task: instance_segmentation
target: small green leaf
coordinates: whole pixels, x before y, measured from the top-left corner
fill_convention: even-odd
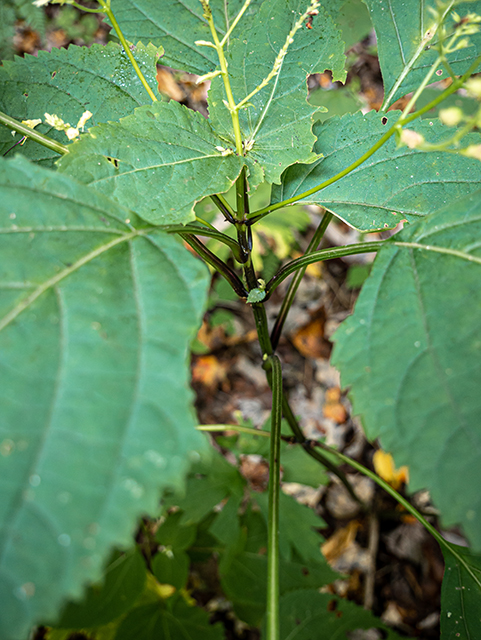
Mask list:
[[[441,635],[444,640],[455,640],[459,638],[475,640],[479,632],[481,617],[481,555],[473,553],[470,549],[451,544],[450,546],[454,552],[449,551],[445,546],[441,546],[445,561],[445,571],[442,585],[441,602]]]
[[[326,526],[325,522],[310,508],[297,502],[294,498],[281,492],[280,497],[280,517],[279,532],[280,538],[279,543],[281,556],[289,561],[301,559],[305,562],[325,562],[319,547],[325,539],[315,530]],[[268,496],[266,492],[255,496],[255,500],[259,505],[267,526],[268,516]],[[298,535],[301,530],[303,535]]]
[[[93,114],[87,126],[119,118],[132,112],[135,107],[152,102],[120,45],[110,43],[105,46],[94,44],[90,48],[70,45],[68,49],[53,49],[49,52],[39,51],[37,56],[17,57],[14,62],[4,62],[0,69],[0,110],[18,120],[44,118],[45,112],[57,115],[65,121],[75,126],[85,110],[90,110]],[[157,94],[156,65],[159,52],[152,44],[146,47],[140,44],[133,48],[133,53],[148,83]],[[46,166],[52,166],[57,154],[30,140],[14,150]],[[0,154],[5,154],[12,145],[22,137],[18,134],[13,138],[9,129],[0,125]],[[35,129],[64,144],[69,143],[66,135],[42,123]]]
[[[185,551],[173,550],[169,548],[165,548],[158,551],[152,562],[152,571],[157,580],[162,584],[168,584],[173,586],[177,589],[182,589],[186,584],[188,578],[190,562],[188,555]]]
[[[159,494],[162,488],[181,485],[191,456],[206,449],[206,442],[195,429],[187,361],[188,344],[198,328],[203,311],[209,278],[207,270],[175,238],[141,224],[133,213],[67,176],[36,166],[19,157],[12,161],[0,160],[0,326],[1,482],[0,531],[1,535],[0,596],[2,611],[0,633],[2,640],[24,640],[32,623],[53,618],[64,598],[80,598],[84,584],[102,578],[102,566],[114,545],[128,547],[139,516],[158,513]]]
[[[397,466],[409,465],[410,491],[428,489],[442,515],[444,527],[461,523],[475,550],[481,550],[481,434],[479,417],[481,413],[481,332],[479,323],[481,262],[481,191],[478,190],[414,224],[407,226],[379,251],[370,276],[364,285],[352,316],[343,323],[335,335],[333,362],[340,369],[343,386],[350,386],[354,412],[361,415],[368,439],[380,439],[382,447],[393,455]],[[396,246],[395,242],[408,243],[404,246]]]
[[[368,7],[377,37],[378,51],[386,96],[384,108],[386,108],[396,100],[416,88],[422,81],[437,58],[438,52],[431,47],[437,40],[437,36],[432,40],[422,41],[435,23],[429,8],[435,6],[430,0],[407,0],[385,3],[381,0],[364,0]],[[481,53],[481,32],[469,36],[470,46],[448,54],[447,59],[455,75],[462,75]],[[460,3],[455,6],[456,12],[462,17],[469,13],[481,14],[481,1]],[[434,76],[433,81],[449,78],[447,71],[441,64],[438,69],[441,73]],[[454,20],[448,12],[446,25],[449,34],[454,24]]]
[[[348,633],[358,629],[381,629],[386,640],[401,640],[401,636],[385,625],[370,612],[355,604],[327,593],[320,593],[316,590],[303,589],[284,594],[280,601],[280,640],[318,640],[321,629],[323,638],[335,638],[341,640],[346,640],[351,637]]]
[[[140,595],[144,587],[146,579],[146,567],[144,559],[138,550],[134,549],[127,553],[115,553],[113,559],[106,567],[104,582],[89,587],[83,600],[79,603],[69,602],[61,614],[60,620],[55,626],[59,628],[73,629],[92,628],[104,625],[126,613]]]
[[[265,87],[250,99],[251,106],[241,110],[239,114],[241,131],[248,150],[247,161],[251,171],[250,184],[255,187],[263,178],[254,176],[254,168],[263,167],[265,182],[279,182],[282,171],[288,166],[296,162],[311,162],[316,157],[312,150],[315,139],[312,133],[312,115],[318,110],[307,102],[306,75],[331,69],[335,80],[344,80],[346,75],[344,69],[344,46],[340,34],[323,3],[313,21],[313,29],[308,29],[303,26],[294,36],[277,76]],[[266,0],[262,3],[256,22],[234,33],[228,58],[230,80],[235,101],[239,102],[254,90],[270,72],[276,58],[293,26],[310,4],[305,0],[291,0],[281,3],[276,0]],[[208,96],[210,117],[217,132],[233,144],[232,119],[223,102],[226,98],[222,79],[218,77],[213,80]]]
[[[440,152],[421,152],[404,147],[397,148],[393,135],[386,143],[361,165],[341,179],[300,201],[321,205],[355,228],[368,231],[394,227],[402,220],[413,222],[455,199],[478,188],[481,181],[481,163],[477,160]],[[282,186],[273,186],[272,203],[293,197],[314,187],[333,177],[357,160],[374,145],[399,116],[399,112],[389,112],[385,115],[372,111],[365,115],[360,112],[330,119],[324,123],[315,122],[314,131],[318,138],[313,150],[324,157],[310,165],[293,165],[282,175]],[[441,141],[449,134],[446,127],[437,120],[423,120],[411,125],[412,129],[423,135],[427,141],[434,143]],[[477,144],[481,141],[479,134],[472,134],[465,139],[467,143]]]
[[[173,101],[169,103],[160,102],[136,109],[134,114],[122,119],[117,123],[102,124],[83,136],[59,162],[59,170],[69,174],[123,204],[128,202],[130,208],[147,221],[157,224],[185,223],[194,220],[194,204],[205,196],[227,191],[238,176],[243,162],[233,152],[226,154],[220,149],[224,143],[216,137],[209,124],[202,115]]]
[[[218,623],[211,625],[207,613],[197,606],[190,606],[179,596],[174,596],[163,603],[150,604],[136,608],[130,612],[120,625],[115,636],[115,640],[168,640],[178,639],[199,640],[223,640],[224,636],[222,624]]]

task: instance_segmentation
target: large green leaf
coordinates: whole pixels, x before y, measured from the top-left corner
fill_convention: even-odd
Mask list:
[[[40,619],[52,619],[65,596],[79,598],[84,582],[100,579],[102,565],[112,545],[128,546],[139,515],[157,512],[160,489],[181,484],[192,451],[205,448],[204,440],[194,429],[192,394],[188,388],[187,346],[199,323],[208,284],[207,270],[173,238],[154,228],[138,225],[133,214],[94,191],[66,177],[17,158],[13,162],[1,161],[0,234],[1,267],[0,282],[0,435],[1,499],[0,508],[0,599],[2,606],[0,633],[2,640],[23,640],[31,623]]]
[[[396,148],[394,135],[364,163],[340,180],[300,201],[322,205],[353,227],[363,230],[371,230],[394,227],[403,219],[413,222],[461,196],[478,188],[481,180],[481,165],[479,161],[457,155],[438,152],[421,152],[404,147]],[[347,114],[341,118],[335,117],[324,123],[315,122],[314,131],[318,137],[314,151],[325,156],[310,165],[295,165],[287,170],[282,178],[282,186],[273,188],[272,201],[277,202],[296,196],[333,177],[359,158],[374,145],[399,116],[399,112],[390,112],[385,115],[372,111],[365,115],[361,113]],[[437,120],[425,120],[411,124],[410,128],[424,135],[426,140],[435,143],[450,135],[449,130]],[[471,134],[465,142],[479,143],[481,139],[478,134]]]
[[[478,191],[402,230],[393,240],[407,245],[397,246],[391,241],[379,252],[372,271],[362,290],[353,315],[343,323],[335,336],[334,364],[340,368],[343,384],[351,386],[354,413],[361,415],[369,439],[379,438],[384,449],[392,453],[398,466],[410,465],[410,491],[428,488],[436,505],[441,509],[444,525],[462,524],[475,549],[481,549],[481,394],[481,329],[480,322],[481,298],[479,285],[481,274],[481,191]]]
[[[309,162],[315,159],[312,149],[315,139],[312,133],[312,115],[319,109],[307,103],[307,75],[327,69],[332,70],[334,80],[344,80],[346,75],[344,68],[344,44],[341,39],[339,30],[323,5],[319,9],[319,15],[315,16],[311,30],[303,26],[295,35],[276,77],[266,86],[249,100],[250,106],[240,111],[239,115],[242,134],[249,151],[247,155],[251,166],[260,165],[264,170],[266,183],[280,182],[280,175],[286,167],[296,162]],[[231,85],[235,101],[239,102],[254,90],[269,73],[291,29],[308,6],[307,0],[291,0],[281,3],[276,0],[264,0],[255,22],[239,30],[238,38],[233,38],[227,59]],[[213,80],[209,93],[209,112],[215,129],[235,148],[230,114],[223,103],[225,96],[222,78],[218,77]],[[262,176],[252,176],[251,183],[255,186],[262,180]]]
[[[68,49],[54,49],[50,52],[40,51],[36,57],[16,58],[14,62],[4,62],[0,70],[0,110],[19,120],[44,118],[45,112],[56,115],[75,126],[85,110],[89,110],[93,114],[87,126],[119,118],[132,112],[135,107],[152,103],[122,48],[118,44],[110,43],[105,46],[95,44],[90,48],[71,45]],[[132,52],[149,84],[157,94],[156,63],[159,52],[153,45],[146,47],[139,43]],[[46,166],[52,165],[58,154],[32,141],[27,141],[25,145],[15,149]],[[21,136],[12,137],[10,129],[0,126],[0,154],[4,154]],[[46,124],[41,124],[36,129],[65,144],[69,142],[65,133],[57,131]]]
[[[438,39],[437,34],[430,40],[423,41],[428,32],[432,30],[435,20],[428,8],[437,6],[434,0],[405,0],[401,2],[394,0],[364,0],[368,7],[377,37],[378,50],[385,91],[385,108],[395,100],[416,88],[422,81],[436,60],[438,53],[432,48]],[[469,36],[470,46],[456,51],[446,56],[455,75],[463,74],[481,53],[481,33]],[[481,1],[456,4],[454,8],[461,17],[473,12],[481,15]],[[433,81],[450,77],[441,64]],[[452,30],[454,19],[448,14],[446,25],[448,33]]]
[[[384,633],[383,638],[390,640],[400,640],[400,636],[376,618],[372,614],[356,604],[316,590],[300,590],[284,595],[280,601],[280,640],[317,640],[321,637],[326,639],[346,640],[352,636],[348,633],[358,629],[381,629]]]
[[[165,55],[162,59],[163,64],[201,75],[213,70],[218,62],[217,55],[214,49],[195,45],[196,40],[212,41],[212,37],[209,26],[203,15],[203,9],[200,0],[116,0],[113,10],[126,38],[134,43],[140,40],[164,47]],[[238,13],[245,0],[211,0],[210,4],[218,33],[221,39]],[[248,20],[250,15],[255,14],[259,0],[253,0],[243,18],[243,25]]]
[[[441,640],[454,640],[461,638],[468,640],[475,640],[479,635],[481,616],[481,558],[479,554],[475,554],[467,548],[451,544],[452,552],[442,545],[442,549],[445,561],[445,571],[442,585],[441,604]]]
[[[209,124],[202,115],[173,101],[169,103],[160,102],[136,109],[133,115],[123,118],[117,123],[104,124],[92,129],[71,147],[71,151],[59,160],[59,170],[68,173],[121,203],[128,203],[129,208],[146,220],[159,224],[184,223],[194,219],[193,206],[205,196],[227,191],[239,174],[243,160],[232,153],[223,155],[222,141],[216,137]]]

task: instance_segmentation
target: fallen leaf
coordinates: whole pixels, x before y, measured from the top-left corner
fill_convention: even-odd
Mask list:
[[[354,543],[359,526],[359,522],[355,520],[351,520],[347,526],[337,530],[321,547],[321,551],[326,559],[330,564],[334,562],[345,553],[348,548]]]
[[[192,380],[201,384],[212,390],[219,384],[225,381],[227,377],[228,368],[228,364],[220,361],[214,355],[208,355],[195,358],[192,367]]]
[[[394,461],[391,454],[387,453],[380,449],[374,453],[373,460],[373,465],[376,472],[379,476],[391,485],[394,489],[398,489],[403,484],[409,483],[409,471],[407,466],[403,466],[399,469],[396,469],[394,465]]]

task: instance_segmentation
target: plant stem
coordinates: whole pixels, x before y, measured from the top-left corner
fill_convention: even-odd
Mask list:
[[[364,510],[365,506],[355,493],[345,474],[325,455],[315,450],[311,447],[309,442],[305,437],[289,404],[286,394],[282,392],[282,410],[284,417],[287,421],[297,443],[301,444],[308,455],[315,459],[331,472],[338,477],[354,500],[360,504]],[[262,350],[264,363],[263,367],[266,373],[266,377],[269,385],[272,390],[272,371],[269,365],[269,358],[273,355],[273,351],[269,336],[266,313],[263,303],[258,303],[252,305],[259,342]]]
[[[129,59],[137,75],[152,101],[153,102],[157,102],[158,100],[145,78],[137,62],[134,57],[130,48],[110,7],[110,2],[106,2],[105,0],[98,0],[101,6],[103,11],[108,17],[123,47],[125,52]]]
[[[231,114],[237,153],[239,156],[243,156],[242,137],[239,120],[238,113],[230,84],[226,61],[223,49],[224,42],[220,43],[218,36],[213,20],[212,11],[206,0],[201,0],[204,10],[204,17],[208,22],[217,53],[221,69],[221,74],[223,79],[227,100],[227,106]]]
[[[271,333],[271,342],[274,352],[278,345],[281,333],[289,311],[294,300],[295,295],[302,279],[303,278],[307,267],[303,267],[296,272],[290,284],[287,292],[282,302],[281,308],[277,317],[275,324]],[[316,250],[334,214],[326,211],[304,255],[307,255]]]
[[[358,243],[339,247],[322,249],[318,251],[314,251],[288,263],[279,269],[277,272],[266,285],[266,300],[283,280],[291,274],[299,269],[304,268],[310,264],[320,261],[369,252],[377,251],[389,241],[384,240],[370,242]],[[403,244],[390,241],[389,244]]]
[[[211,199],[217,207],[225,217],[228,222],[235,223],[235,212],[227,201],[222,195],[218,194],[219,195],[214,195],[210,196]]]
[[[237,295],[242,298],[246,298],[248,294],[242,283],[236,274],[221,260],[216,256],[196,237],[192,235],[180,233],[180,237],[193,248],[196,253],[200,256],[227,280]]]
[[[222,432],[231,430],[242,433],[247,433],[247,434],[270,438],[270,432],[258,429],[237,425],[223,424],[225,425],[220,424],[218,425],[199,425],[195,427],[197,431],[214,432]]]
[[[237,261],[241,261],[241,248],[236,240],[217,230],[206,227],[200,227],[192,225],[169,225],[161,228],[165,233],[193,234],[206,237],[210,237],[230,247]]]
[[[440,535],[438,531],[431,525],[417,509],[410,504],[408,500],[401,495],[383,479],[360,463],[352,459],[333,448],[320,442],[315,442],[315,446],[330,452],[349,465],[366,476],[370,478],[390,495],[421,523],[426,529],[437,541],[442,547],[446,548],[467,571],[475,582],[481,589],[481,582],[461,555],[457,553],[454,547]]]
[[[280,444],[283,390],[282,392],[282,372],[279,358],[275,355],[268,358],[266,364],[271,369],[272,387],[272,399],[271,432],[269,466],[268,526],[268,544],[267,555],[268,565],[267,588],[266,625],[266,640],[279,640],[280,636],[279,609],[279,598],[280,594],[279,581],[279,506],[280,484]]]
[[[52,150],[61,155],[66,155],[69,151],[68,146],[62,144],[43,134],[12,118],[6,114],[0,112],[0,122],[9,128],[19,133]]]
[[[313,188],[283,201],[269,205],[253,213],[249,214],[248,218],[254,223],[261,219],[266,215],[286,206],[293,204],[312,195],[336,182],[350,173],[372,156],[375,152],[385,144],[389,138],[399,130],[399,128],[411,122],[434,108],[462,86],[465,81],[472,75],[481,61],[480,55],[469,68],[468,71],[454,82],[436,98],[426,105],[417,111],[405,117],[401,116],[381,138],[367,151],[357,160],[336,175]]]

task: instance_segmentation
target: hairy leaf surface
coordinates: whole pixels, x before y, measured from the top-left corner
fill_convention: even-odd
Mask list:
[[[146,220],[158,224],[184,223],[194,219],[193,209],[196,202],[208,195],[227,191],[238,176],[243,161],[232,152],[228,155],[223,155],[223,142],[216,136],[203,116],[173,101],[169,103],[158,103],[136,109],[134,114],[114,123],[103,124],[91,130],[72,146],[71,152],[59,160],[60,170],[91,186],[121,203],[128,203],[129,208]]]
[[[322,637],[344,639],[349,637],[347,633],[359,629],[379,629],[383,631],[387,640],[401,640],[401,636],[385,625],[370,612],[353,603],[326,593],[321,593],[317,590],[307,590],[296,591],[283,595],[280,601],[280,640],[317,640],[322,629]]]
[[[93,114],[86,126],[117,119],[132,112],[134,108],[152,102],[121,46],[113,43],[103,46],[95,44],[90,48],[71,45],[68,49],[54,49],[50,52],[40,51],[36,57],[28,55],[24,58],[16,58],[14,62],[4,62],[0,70],[0,110],[18,120],[44,118],[45,112],[55,114],[75,127],[84,111],[88,110]],[[139,44],[132,51],[150,87],[157,93],[156,64],[159,52],[155,47]],[[51,166],[58,154],[30,140],[25,145],[14,149],[45,166]],[[21,134],[12,137],[10,129],[0,126],[0,151],[2,155],[17,141],[21,139]],[[35,129],[64,144],[69,143],[64,131],[57,131],[47,124],[41,124]]]
[[[397,466],[409,464],[411,492],[427,487],[441,512],[446,527],[460,522],[475,548],[481,550],[481,421],[481,330],[479,320],[481,301],[479,285],[481,274],[481,190],[472,194],[404,229],[379,252],[372,271],[362,290],[353,315],[342,324],[335,337],[334,364],[340,368],[343,384],[350,386],[355,413],[361,415],[369,439],[380,438],[383,449],[393,454]],[[395,242],[408,243],[397,247]]]
[[[311,30],[303,27],[296,33],[281,66],[279,74],[249,100],[250,106],[239,111],[240,125],[250,164],[258,164],[264,169],[265,179],[268,183],[279,182],[282,171],[288,166],[296,162],[309,162],[315,159],[312,149],[315,139],[312,133],[312,115],[319,109],[307,103],[307,75],[328,69],[332,71],[334,80],[344,80],[346,76],[344,69],[344,44],[335,23],[325,9],[321,5],[318,15],[314,16]],[[291,29],[309,5],[305,0],[291,0],[281,3],[276,0],[266,0],[261,6],[257,20],[249,27],[239,29],[238,37],[233,38],[228,57],[228,67],[234,99],[238,103],[255,89],[268,75]],[[234,145],[231,117],[222,100],[226,98],[222,79],[218,76],[213,80],[209,94],[209,113],[216,131]],[[263,178],[251,177],[252,186],[256,186]]]
[[[213,41],[208,23],[203,16],[203,9],[200,0],[116,0],[114,10],[116,18],[119,23],[126,38],[133,42],[141,41],[164,47],[165,55],[162,59],[162,64],[201,75],[213,70],[219,62],[214,48],[195,46],[196,40]],[[210,4],[218,34],[221,39],[244,4],[244,0],[211,0]],[[259,0],[254,0],[243,17],[242,27],[248,21],[250,16],[255,14]]]
[[[481,617],[481,558],[479,554],[475,554],[467,548],[451,544],[452,552],[442,545],[442,549],[445,561],[445,571],[442,585],[441,602],[441,635],[443,640],[454,640],[461,637],[467,640],[475,640],[479,633]]]
[[[394,135],[386,143],[361,165],[340,180],[300,201],[322,205],[351,226],[363,230],[371,230],[394,227],[403,219],[413,222],[461,196],[478,188],[481,180],[481,162],[458,155],[436,152],[420,152],[404,146],[397,149]],[[314,187],[333,177],[357,160],[377,142],[385,132],[397,119],[399,112],[389,112],[385,115],[372,111],[365,115],[360,112],[333,118],[324,123],[315,122],[314,131],[318,138],[313,151],[324,156],[310,165],[294,165],[283,174],[281,187],[274,186],[272,196],[273,203],[293,197]],[[430,142],[436,143],[453,134],[437,120],[424,120],[413,124],[408,127],[420,133]],[[463,139],[467,143],[479,143],[481,139],[477,133]],[[384,125],[383,118],[388,118]]]
[[[400,2],[393,0],[364,0],[367,4],[377,37],[378,51],[385,91],[385,109],[395,100],[416,88],[423,80],[439,54],[434,48],[439,39],[439,34],[433,33],[434,17],[428,8],[437,6],[433,0],[404,0]],[[449,54],[447,59],[455,75],[462,75],[481,53],[481,33],[469,36],[469,46]],[[470,13],[481,14],[481,1],[455,4],[454,8],[461,18]],[[449,72],[440,64],[432,81],[449,78]],[[451,34],[455,23],[454,18],[448,13],[446,24],[448,34]]]
[[[112,546],[130,546],[137,519],[144,513],[157,513],[160,489],[181,484],[192,451],[205,449],[204,439],[195,431],[191,392],[188,388],[187,346],[199,323],[208,284],[208,271],[173,238],[154,228],[138,225],[134,214],[74,180],[18,159],[1,162],[0,239],[2,257],[0,279],[0,451],[1,482],[0,525],[0,600],[2,604],[0,635],[4,640],[23,640],[33,621],[52,619],[64,597],[79,597],[83,583],[101,578],[101,566]]]

